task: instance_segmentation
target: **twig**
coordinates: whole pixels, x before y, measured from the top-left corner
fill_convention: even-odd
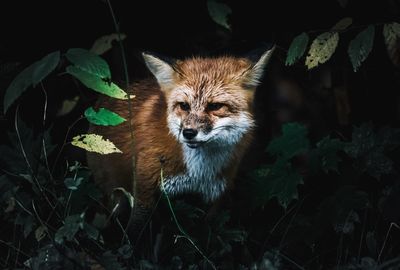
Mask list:
[[[46,148],[44,135],[45,133],[45,127],[46,117],[48,102],[48,98],[47,93],[42,82],[40,82],[42,91],[44,95],[45,99],[44,107],[43,112],[43,127],[42,142],[42,146],[44,157],[46,168],[47,168],[50,179],[54,182],[54,180],[51,172],[50,169],[48,161],[48,157]]]

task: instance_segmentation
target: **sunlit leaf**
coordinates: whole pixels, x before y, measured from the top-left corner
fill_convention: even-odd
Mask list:
[[[334,31],[342,31],[346,29],[351,25],[353,21],[352,18],[348,17],[346,17],[342,19],[333,26],[331,30]]]
[[[77,67],[82,70],[87,72],[97,77],[104,79],[111,79],[111,73],[108,65],[106,61],[94,53],[84,49],[78,48],[72,48],[67,51],[66,55],[67,59]]]
[[[307,131],[306,127],[298,123],[288,123],[282,126],[282,135],[279,137],[273,139],[268,146],[267,149],[268,152],[274,155],[279,155],[284,158],[289,159],[305,151],[309,148],[309,141],[307,137]]]
[[[90,50],[90,52],[95,53],[93,54],[99,55],[103,54],[112,48],[112,43],[115,39],[115,41],[124,40],[126,37],[126,35],[122,33],[118,34],[114,33],[109,35],[103,36],[97,39],[92,46]]]
[[[394,65],[400,65],[400,24],[395,22],[390,24],[385,24],[383,28],[383,33],[388,54],[390,58]]]
[[[66,69],[67,73],[68,73],[75,77],[79,80],[87,87],[93,90],[112,97],[120,99],[127,99],[127,93],[120,88],[115,84],[111,82],[106,81],[99,77],[83,70],[74,66],[68,66]]]
[[[309,41],[309,36],[305,33],[304,32],[299,35],[295,37],[290,46],[288,51],[286,60],[285,65],[289,66],[292,65],[300,59],[303,55],[305,51]]]
[[[107,139],[105,141],[101,135],[93,134],[83,134],[74,137],[71,143],[73,145],[84,149],[91,152],[95,152],[100,154],[121,153],[122,153],[114,144]]]
[[[91,107],[89,107],[89,108],[85,110],[84,114],[88,121],[92,123],[97,125],[110,126],[114,126],[118,125],[122,123],[127,120],[117,114],[104,108],[100,108],[97,112]]]
[[[232,12],[231,8],[227,5],[223,3],[216,2],[215,0],[208,0],[207,3],[208,11],[212,19],[218,24],[228,29],[228,30],[232,30],[229,24],[228,23],[228,15],[232,13]]]
[[[357,35],[350,43],[348,49],[348,54],[350,58],[353,68],[354,72],[356,72],[361,65],[362,62],[364,62],[372,50],[375,32],[375,25],[371,25]]]
[[[27,67],[20,73],[16,76],[7,89],[5,93],[4,100],[4,113],[6,113],[9,108],[31,85],[35,85],[41,81],[53,71],[59,63],[60,55],[59,51],[49,54],[40,60]]]
[[[339,34],[336,32],[325,32],[318,36],[312,43],[305,63],[309,70],[310,69],[314,68],[321,64],[327,62],[331,57],[335,51],[339,41]]]

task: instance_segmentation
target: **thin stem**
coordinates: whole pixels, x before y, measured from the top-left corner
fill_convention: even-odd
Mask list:
[[[391,231],[392,227],[397,227],[395,228],[400,229],[400,226],[393,222],[390,225],[389,229],[388,230],[383,244],[377,259],[377,260],[378,265],[381,259],[381,256],[385,247]]]
[[[48,99],[47,93],[45,90],[43,83],[41,81],[41,88],[45,98],[44,106],[43,111],[43,127],[42,142],[42,146],[44,157],[46,168],[47,168],[50,179],[54,182],[54,180],[51,172],[50,169],[48,161],[48,157],[46,148],[44,135],[45,133],[46,114],[47,113]]]
[[[193,241],[189,235],[183,229],[178,221],[172,206],[171,202],[167,193],[164,188],[163,168],[161,168],[160,179],[161,177],[161,188],[162,192],[165,196],[174,221],[178,229],[181,233],[183,235],[179,236],[176,236],[176,240],[180,238],[183,238],[189,241],[201,256],[210,264],[212,268],[216,270],[217,269],[213,262],[207,257]]]

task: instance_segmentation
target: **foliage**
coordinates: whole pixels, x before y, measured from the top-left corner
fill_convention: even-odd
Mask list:
[[[309,36],[305,33],[304,32],[294,38],[289,48],[285,64],[288,66],[292,65],[298,61],[303,55],[304,54],[308,44],[309,40]]]
[[[231,30],[231,27],[228,22],[228,15],[232,13],[232,12],[231,8],[227,5],[223,3],[218,2],[214,0],[208,0],[207,2],[207,6],[209,14],[214,21],[215,22],[229,30]]]
[[[95,152],[100,154],[121,153],[122,153],[114,144],[107,139],[104,140],[102,136],[101,135],[93,134],[83,134],[74,137],[71,143],[73,145],[81,148],[91,152]]]
[[[366,60],[372,49],[374,37],[375,35],[375,26],[371,25],[361,32],[351,41],[349,45],[348,52],[351,62],[353,66],[354,72],[356,72],[360,66],[362,62]]]
[[[339,41],[339,34],[336,32],[325,32],[316,37],[312,43],[306,59],[305,63],[308,69],[311,69],[316,67],[320,64],[327,62],[331,57],[335,51]]]
[[[122,123],[127,120],[117,114],[104,108],[100,108],[97,112],[91,107],[89,107],[84,113],[85,116],[88,120],[90,122],[97,125],[110,126],[114,126],[118,125]]]

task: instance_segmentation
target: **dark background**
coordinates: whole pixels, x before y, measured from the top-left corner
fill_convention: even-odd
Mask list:
[[[350,141],[353,128],[363,123],[369,123],[376,129],[385,126],[400,128],[400,83],[399,62],[393,63],[387,53],[382,33],[382,24],[400,20],[400,1],[393,0],[371,1],[354,0],[342,1],[333,0],[319,1],[223,1],[233,9],[229,21],[232,27],[231,32],[216,24],[208,14],[206,1],[112,1],[112,5],[122,33],[128,35],[123,44],[126,52],[130,82],[149,75],[139,54],[143,51],[153,51],[169,57],[185,57],[195,55],[215,55],[229,53],[240,55],[276,44],[277,48],[266,70],[263,82],[256,94],[256,114],[258,125],[256,140],[244,161],[239,176],[239,193],[246,189],[246,174],[262,164],[274,162],[264,151],[269,141],[280,134],[282,123],[297,121],[307,126],[312,144],[324,136],[333,135],[345,141]],[[240,250],[235,259],[254,262],[259,259],[255,254],[274,249],[283,250],[292,259],[313,269],[327,269],[337,263],[335,249],[346,248],[349,256],[340,262],[351,262],[351,258],[357,256],[360,239],[368,229],[375,233],[378,250],[384,243],[389,223],[400,221],[398,209],[400,196],[398,154],[393,156],[395,171],[386,181],[378,181],[372,177],[356,175],[348,168],[343,169],[343,174],[318,175],[307,178],[305,185],[299,187],[300,201],[305,202],[296,221],[319,233],[315,246],[298,241],[304,231],[294,229],[287,235],[284,231],[292,216],[286,212],[274,201],[265,206],[250,210],[248,203],[252,195],[238,196],[232,216],[234,226],[248,230],[251,239],[247,245],[248,250]],[[61,1],[4,1],[0,3],[0,97],[4,95],[5,90],[11,81],[22,69],[51,52],[58,50],[64,53],[70,48],[90,48],[97,38],[116,32],[106,0]],[[96,100],[97,95],[78,84],[68,76],[53,73],[45,82],[48,99],[47,127],[52,126],[52,139],[59,148],[68,127],[73,122]],[[365,220],[357,223],[356,233],[343,240],[331,227],[316,227],[317,212],[334,192],[349,183],[368,193],[371,199],[372,210],[364,215]],[[328,30],[343,17],[352,17],[353,25],[341,34],[338,47],[329,61],[310,71],[304,65],[305,57],[292,67],[285,67],[286,53],[293,38],[302,32],[310,34],[310,43],[319,34]],[[376,24],[374,44],[370,54],[357,73],[353,71],[347,52],[348,43],[369,24]],[[19,100],[21,117],[29,127],[41,131],[44,95],[31,89]],[[125,80],[119,45],[114,44],[114,48],[102,56],[106,59],[111,68],[113,80],[123,86]],[[8,143],[6,132],[13,129],[15,104],[5,116],[0,104],[0,138]],[[60,117],[55,116],[63,101],[77,95],[81,96],[78,105],[71,113]],[[84,152],[72,147],[67,147],[62,158],[72,161],[77,160],[85,162]],[[394,233],[388,244],[388,260],[395,258],[398,253],[398,234]],[[73,129],[69,137],[85,132],[88,123],[81,121]],[[295,160],[296,168],[307,176],[306,157]],[[380,196],[388,185],[393,188],[390,199],[384,203],[380,203]],[[274,236],[267,234],[282,217],[286,217]],[[377,257],[370,254],[367,247],[363,245],[362,256]],[[271,239],[267,244],[261,245],[253,244],[261,239]],[[289,263],[290,267],[281,269],[299,269]],[[306,200],[304,194],[312,194]],[[245,256],[246,251],[254,256]]]

